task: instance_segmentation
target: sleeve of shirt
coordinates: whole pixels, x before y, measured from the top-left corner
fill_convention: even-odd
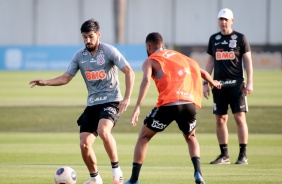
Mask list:
[[[120,70],[124,67],[128,65],[129,65],[129,64],[125,58],[116,48],[112,46],[111,49],[111,58],[110,58],[114,63]]]
[[[70,74],[71,76],[75,76],[78,70],[79,70],[78,59],[78,53],[76,53],[73,58],[66,71],[66,73]]]
[[[212,35],[209,40],[207,51],[208,54],[213,56],[214,54],[213,55],[212,44]]]
[[[251,51],[250,45],[249,44],[245,35],[242,35],[242,49],[241,47],[242,50],[241,51],[243,55],[245,53]]]

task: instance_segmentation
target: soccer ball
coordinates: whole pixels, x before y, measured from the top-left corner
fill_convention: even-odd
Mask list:
[[[59,168],[58,167],[57,171],[56,171],[54,176],[55,184],[76,184],[77,178],[76,172],[70,167],[66,166],[64,166]]]

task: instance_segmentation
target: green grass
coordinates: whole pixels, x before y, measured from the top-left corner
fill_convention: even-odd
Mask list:
[[[23,107],[0,107],[0,113],[1,121],[0,132],[78,132],[78,127],[76,123],[77,119],[84,110],[84,106],[29,106]],[[248,125],[250,133],[278,133],[282,134],[282,130],[281,117],[282,107],[256,107],[252,106],[247,114]],[[152,108],[154,106],[142,106],[138,127],[133,128],[130,122],[131,120],[131,115],[133,108],[131,105],[121,117],[113,131],[118,132],[138,132],[143,120],[147,114]],[[215,119],[211,113],[211,107],[204,107],[197,111],[197,132],[202,133],[215,133]],[[230,133],[236,133],[237,129],[234,119],[230,116],[228,125]],[[175,122],[173,123],[167,128],[169,132],[180,132]]]
[[[28,84],[31,79],[50,79],[62,74],[62,71],[41,71],[33,72],[1,71],[0,74],[0,106],[52,106],[56,105],[65,106],[86,105],[86,97],[87,93],[85,85],[79,72],[68,85],[57,87],[40,87],[30,88]],[[254,93],[248,97],[248,102],[250,106],[282,106],[282,81],[281,83],[282,74],[282,70],[271,70],[266,71],[256,70],[254,73]],[[150,91],[145,100],[143,105],[155,105],[157,96],[156,89],[152,80]],[[134,105],[137,98],[140,83],[142,76],[142,72],[136,72],[136,79],[131,101],[131,105]],[[202,104],[204,106],[212,106],[212,99],[210,98],[209,100],[203,99]],[[124,90],[124,79],[123,75],[120,75],[121,89]]]
[[[32,184],[48,184],[53,183],[53,174],[59,166],[68,165],[74,168],[78,175],[78,184],[88,179],[88,173],[80,155],[78,128],[75,121],[85,108],[86,97],[87,93],[82,77],[78,74],[69,85],[58,87],[36,87],[31,89],[28,85],[30,80],[38,78],[46,79],[53,78],[63,73],[62,71],[14,72],[0,71],[0,78],[0,183],[7,184],[27,183]],[[281,122],[282,102],[282,95],[281,71],[254,71],[254,93],[248,97],[250,112],[246,114],[250,133],[249,138],[248,151],[249,165],[212,165],[208,163],[217,156],[219,151],[215,133],[215,121],[211,112],[212,100],[203,99],[203,108],[197,111],[197,136],[201,146],[201,153],[202,171],[205,179],[208,184],[222,183],[226,184],[245,183],[252,184],[281,183],[282,164],[282,126]],[[165,132],[158,134],[149,144],[147,156],[140,175],[140,183],[148,184],[153,183],[176,184],[193,183],[193,167],[187,152],[187,146],[174,122]],[[126,179],[130,177],[134,145],[144,118],[154,105],[156,101],[157,94],[153,83],[141,110],[140,121],[137,127],[131,127],[130,118],[137,96],[142,76],[141,72],[137,72],[135,85],[130,106],[120,119],[117,126],[112,130],[118,144],[119,158]],[[106,153],[100,139],[96,140],[94,147],[98,160],[99,169],[105,184],[111,183],[111,171]],[[229,153],[233,164],[239,151],[235,123],[231,116],[228,124],[230,133],[229,140]],[[121,87],[124,91],[123,75],[121,75]]]
[[[78,133],[0,133],[0,173],[1,183],[10,184],[22,183],[35,184],[48,184],[52,183],[54,173],[58,167],[65,165],[71,166],[77,172],[79,184],[88,179],[88,173],[80,155]],[[237,138],[235,134],[231,134],[230,139],[229,151],[232,165],[210,165],[209,162],[215,158],[218,151],[216,138],[214,134],[206,134],[202,133],[197,135],[199,141],[201,145],[201,164],[203,174],[207,183],[212,184],[222,183],[227,184],[247,183],[252,184],[279,183],[282,179],[281,175],[282,171],[281,164],[282,160],[281,156],[282,152],[282,134],[277,134],[251,135],[250,138],[248,151],[249,165],[234,165],[238,151]],[[149,144],[147,156],[142,168],[140,176],[140,183],[157,183],[170,184],[174,183],[179,184],[193,183],[193,167],[188,155],[186,143],[180,134],[172,133],[162,133],[155,136]],[[133,151],[137,135],[133,133],[113,133],[118,143],[119,157],[124,176],[127,180],[130,176]],[[101,140],[97,139],[94,148],[98,159],[99,169],[105,183],[111,183],[111,170],[108,158],[102,144]]]

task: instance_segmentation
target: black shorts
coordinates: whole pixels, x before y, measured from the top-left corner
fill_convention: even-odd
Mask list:
[[[213,114],[218,114],[223,115],[227,114],[228,110],[228,106],[229,104],[233,114],[239,112],[247,112],[248,110],[247,101],[246,96],[242,96],[242,89],[243,89],[245,85],[244,81],[243,83],[240,83],[233,86],[223,87],[220,89],[213,88],[212,90],[213,96],[214,105],[213,106]]]
[[[82,132],[86,132],[93,133],[97,134],[97,130],[98,124],[100,119],[108,119],[112,121],[113,123],[113,125],[114,127],[119,118],[119,112],[118,108],[119,102],[111,102],[109,103],[102,104],[91,106],[87,106],[82,114],[77,121],[77,123],[80,127],[80,133]]]
[[[148,128],[156,132],[162,132],[171,122],[175,120],[178,125],[179,129],[186,135],[189,134],[195,129],[196,125],[196,111],[195,106],[192,102],[187,104],[176,105],[168,106],[160,106],[162,107],[152,109],[150,113],[145,117],[144,123]]]

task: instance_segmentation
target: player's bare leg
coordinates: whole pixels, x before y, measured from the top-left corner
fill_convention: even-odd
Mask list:
[[[191,158],[194,157],[200,157],[200,147],[197,139],[195,135],[195,130],[189,135],[187,135],[183,134],[184,137],[186,142],[187,142],[188,146],[188,148],[189,154]]]
[[[184,137],[186,142],[187,142],[188,146],[189,155],[190,155],[194,168],[194,172],[195,182],[201,184],[205,184],[205,182],[202,176],[200,165],[200,146],[196,137],[195,133],[196,129],[194,129],[192,133],[188,135],[183,134]]]
[[[82,157],[90,173],[94,173],[98,172],[97,165],[97,160],[94,152],[92,148],[92,146],[96,138],[94,134],[86,132],[82,132],[81,134],[80,132],[80,146]]]
[[[216,132],[219,145],[220,144],[228,144],[228,128],[227,126],[228,116],[227,114],[225,115],[216,115]]]
[[[97,165],[97,160],[93,148],[92,150],[92,146],[96,138],[96,137],[94,134],[86,132],[82,132],[81,134],[80,132],[80,145],[82,157],[84,161],[84,162],[88,169],[91,177],[90,178],[90,179],[83,183],[86,184],[91,184],[93,183],[102,184],[102,179],[98,172]]]
[[[134,154],[134,162],[142,164],[144,162],[146,155],[148,144],[148,143],[152,137],[157,133],[151,130],[145,125],[144,124],[139,134],[139,136],[135,147]]]
[[[248,142],[248,128],[245,115],[245,112],[238,112],[240,113],[235,113],[234,116],[235,122],[236,120],[238,135],[238,139],[240,144],[247,144]]]
[[[111,120],[107,119],[101,119],[99,123],[98,129],[97,130],[98,134],[102,140],[106,151],[111,162],[117,162],[118,160],[117,148],[115,139],[114,138],[111,133],[111,131],[113,127],[113,123]]]
[[[113,123],[111,120],[107,119],[101,119],[99,122],[98,128],[97,130],[98,134],[101,138],[103,142],[104,146],[112,165],[113,183],[114,184],[118,184],[123,183],[123,174],[119,166],[118,160],[118,156],[116,142],[114,138],[111,133],[111,131],[113,127]]]
[[[155,132],[151,130],[145,125],[143,125],[141,130],[139,134],[138,140],[137,140],[134,151],[133,163],[132,172],[130,179],[124,184],[138,184],[139,172],[140,174],[141,167],[145,159],[148,145],[148,143],[150,140],[157,132]]]

